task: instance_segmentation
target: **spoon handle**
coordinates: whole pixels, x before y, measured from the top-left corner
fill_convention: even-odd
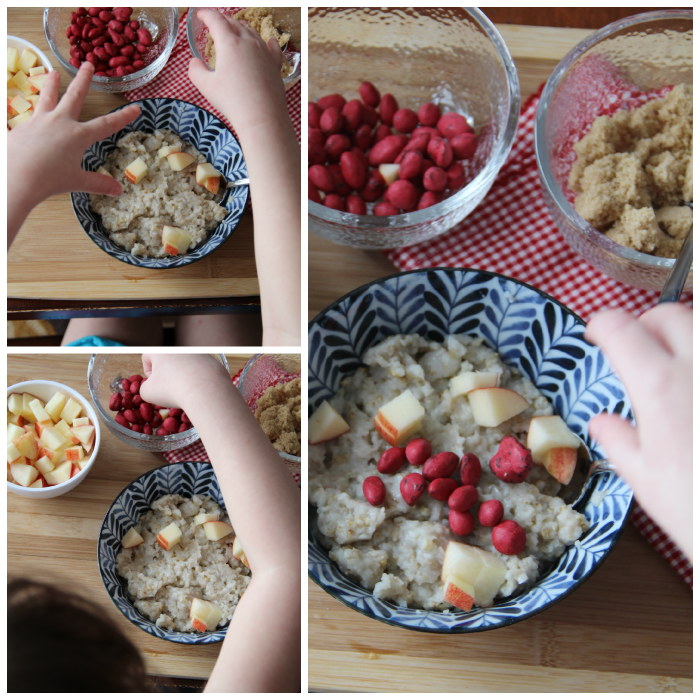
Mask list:
[[[666,281],[662,290],[657,304],[668,302],[677,302],[682,292],[691,266],[693,262],[693,231],[691,226],[690,230],[683,244],[678,257]]]
[[[615,469],[613,464],[609,460],[605,459],[599,459],[592,462],[589,472],[589,478],[598,473],[615,473]]]

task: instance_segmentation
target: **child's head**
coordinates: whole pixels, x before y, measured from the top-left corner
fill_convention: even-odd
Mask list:
[[[9,583],[7,604],[8,616],[8,692],[142,692],[150,690],[143,661],[137,649],[98,606],[76,595],[45,584],[19,578]]]

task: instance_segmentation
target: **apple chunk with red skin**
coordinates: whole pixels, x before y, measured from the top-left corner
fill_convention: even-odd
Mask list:
[[[59,422],[60,418],[60,415],[64,408],[67,400],[66,396],[60,392],[56,392],[49,402],[45,406],[46,411],[54,422]]]
[[[464,395],[473,390],[481,388],[497,387],[498,381],[498,372],[483,372],[465,371],[454,377],[450,381],[450,392],[453,397]]]
[[[398,447],[420,430],[421,425],[425,410],[409,389],[380,408],[374,420],[375,427],[381,436],[394,447]]]
[[[128,165],[125,171],[125,176],[133,185],[139,184],[141,180],[145,177],[148,171],[148,167],[141,157],[140,157]]]
[[[208,521],[203,524],[204,533],[209,541],[216,541],[233,532],[233,527],[222,521]]]
[[[201,525],[207,522],[216,521],[218,520],[218,515],[215,513],[202,513],[194,516],[194,525]]]
[[[200,186],[204,187],[214,194],[217,194],[220,184],[220,180],[221,174],[209,163],[201,163],[197,165],[195,178],[197,182]]]
[[[496,427],[525,410],[530,405],[529,401],[516,392],[509,389],[496,387],[473,389],[467,394],[475,422],[481,427]]]
[[[73,464],[69,461],[65,461],[57,466],[54,470],[46,474],[44,477],[49,485],[51,486],[59,484],[69,480],[73,469]]]
[[[330,440],[350,431],[350,427],[348,424],[338,412],[328,401],[324,400],[319,406],[309,419],[308,428],[309,444],[316,444]]]
[[[176,523],[172,523],[159,532],[157,536],[157,541],[165,551],[169,551],[180,542],[182,536],[182,532]]]
[[[144,542],[144,540],[140,534],[136,531],[134,527],[131,527],[124,536],[121,541],[121,544],[124,549],[132,548]]]
[[[163,226],[162,241],[165,248],[165,252],[169,255],[180,255],[186,253],[191,242],[191,235],[186,231],[180,228],[168,226]]]
[[[443,561],[442,578],[446,585],[445,589],[446,601],[463,609],[461,603],[469,604],[469,598],[474,603],[482,607],[489,606],[500,588],[505,581],[507,568],[502,560],[496,555],[481,548],[456,542],[450,541],[445,551],[445,556]]]
[[[555,447],[569,447],[577,450],[580,444],[580,440],[568,427],[563,419],[557,415],[536,416],[531,419],[527,439],[527,448],[531,450],[532,458],[535,463],[544,464],[548,452]]]
[[[187,153],[181,152],[175,152],[177,153],[172,153],[166,156],[168,163],[173,171],[181,171],[195,160],[195,157]]]
[[[233,543],[232,548],[232,556],[239,561],[249,568],[250,566],[241,544],[237,536],[236,536]]]
[[[200,632],[213,631],[220,622],[223,615],[223,611],[211,602],[196,598],[194,598],[192,602],[190,613],[190,617],[193,628]]]
[[[38,444],[36,439],[32,433],[28,432],[22,435],[12,442],[21,455],[32,461],[36,460],[38,453]]]
[[[562,484],[565,485],[569,484],[576,468],[578,456],[578,450],[571,447],[554,447],[546,455],[544,465],[548,472]]]
[[[15,463],[10,466],[11,475],[20,486],[28,487],[36,480],[39,474],[38,470],[31,465]]]

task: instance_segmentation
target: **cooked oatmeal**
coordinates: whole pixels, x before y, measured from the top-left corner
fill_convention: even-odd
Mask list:
[[[556,497],[561,485],[537,464],[523,483],[503,483],[491,471],[489,463],[504,436],[512,435],[524,442],[533,415],[552,415],[552,407],[530,380],[502,362],[498,355],[478,339],[455,335],[438,344],[416,335],[392,336],[366,352],[363,367],[343,382],[339,392],[330,402],[350,425],[350,432],[328,442],[309,446],[309,500],[317,509],[316,525],[321,541],[342,572],[373,592],[374,596],[414,608],[447,609],[440,578],[445,549],[450,540],[478,546],[495,553],[507,566],[506,580],[497,593],[497,598],[520,592],[536,581],[543,562],[555,560],[588,529],[587,519]],[[482,463],[482,475],[478,486],[479,500],[472,510],[475,515],[480,502],[496,498],[504,504],[504,519],[516,520],[528,534],[525,550],[511,557],[497,552],[491,543],[491,529],[476,523],[473,533],[462,538],[448,528],[448,503],[435,500],[425,492],[414,507],[409,507],[400,494],[400,482],[406,474],[421,470],[406,463],[396,475],[381,474],[387,493],[383,506],[373,507],[365,499],[362,488],[366,476],[377,476],[377,461],[388,446],[373,426],[377,409],[409,389],[426,410],[418,436],[429,439],[434,452],[475,453]],[[495,428],[476,426],[467,396],[451,397],[448,380],[464,371],[486,371],[499,373],[499,386],[514,390],[529,400],[530,408]]]
[[[274,447],[278,450],[294,456],[300,456],[301,410],[301,381],[298,377],[288,382],[268,387],[257,402],[255,416]]]
[[[638,251],[666,258],[676,258],[692,224],[692,213],[687,206],[679,206],[683,201],[692,202],[692,128],[693,122],[692,85],[680,84],[660,99],[651,101],[632,111],[620,109],[611,117],[603,115],[594,121],[588,133],[574,147],[577,157],[569,176],[569,186],[576,192],[575,209],[591,224],[615,242]]]
[[[227,215],[226,209],[213,202],[214,195],[195,181],[196,164],[208,161],[198,150],[171,131],[158,130],[151,135],[141,131],[128,133],[117,142],[117,148],[108,157],[104,166],[123,187],[123,194],[117,198],[90,194],[90,204],[93,211],[102,217],[102,223],[113,242],[135,255],[153,258],[166,257],[165,248],[162,242],[163,226],[167,225],[183,229],[191,235],[190,251],[206,240],[207,236]],[[180,150],[194,156],[195,161],[180,171],[173,171],[165,157],[158,157],[160,147],[180,145]],[[148,166],[148,172],[138,184],[132,184],[123,173],[138,157]]]
[[[217,541],[207,540],[202,525],[194,525],[194,517],[201,513],[217,513],[220,520],[230,525],[230,520],[210,498],[194,495],[191,499],[174,494],[164,496],[153,503],[150,511],[141,517],[136,529],[145,541],[130,549],[123,549],[116,557],[117,573],[127,580],[129,597],[133,599],[135,608],[159,627],[181,632],[194,631],[190,621],[190,608],[194,597],[214,603],[223,611],[222,626],[230,620],[240,599],[250,580],[250,570],[232,556],[233,532]],[[183,533],[180,542],[167,552],[156,541],[157,534],[174,521]]]

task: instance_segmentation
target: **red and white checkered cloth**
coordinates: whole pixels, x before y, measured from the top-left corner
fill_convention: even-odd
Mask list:
[[[170,463],[174,463],[186,461],[197,461],[208,462],[209,458],[201,440],[199,440],[194,443],[183,448],[163,453],[163,457]],[[233,383],[237,386],[242,370],[240,370],[232,379]],[[297,484],[300,485],[300,475],[293,473],[293,476]]]
[[[658,298],[658,292],[641,290],[613,280],[591,266],[570,249],[552,221],[543,197],[534,150],[534,119],[542,88],[525,102],[521,110],[516,139],[511,152],[485,199],[469,217],[442,236],[422,244],[386,251],[388,257],[401,271],[433,267],[468,267],[498,272],[531,284],[558,299],[586,321],[603,308],[614,307],[640,314],[653,306]],[[632,521],[650,543],[692,587],[692,566],[668,537],[639,506],[634,505]],[[692,306],[692,293],[685,293],[681,299]]]
[[[191,82],[188,77],[188,70],[190,62],[194,58],[187,39],[186,22],[187,12],[180,18],[176,43],[165,67],[155,79],[144,86],[123,94],[131,101],[147,98],[164,97],[179,99],[196,104],[221,119],[231,130],[235,134],[230,122],[210,104]],[[300,142],[301,110],[301,83],[299,82],[286,92],[287,108],[294,127],[297,138]],[[215,8],[220,11],[227,10],[227,14],[234,13],[243,8]]]

